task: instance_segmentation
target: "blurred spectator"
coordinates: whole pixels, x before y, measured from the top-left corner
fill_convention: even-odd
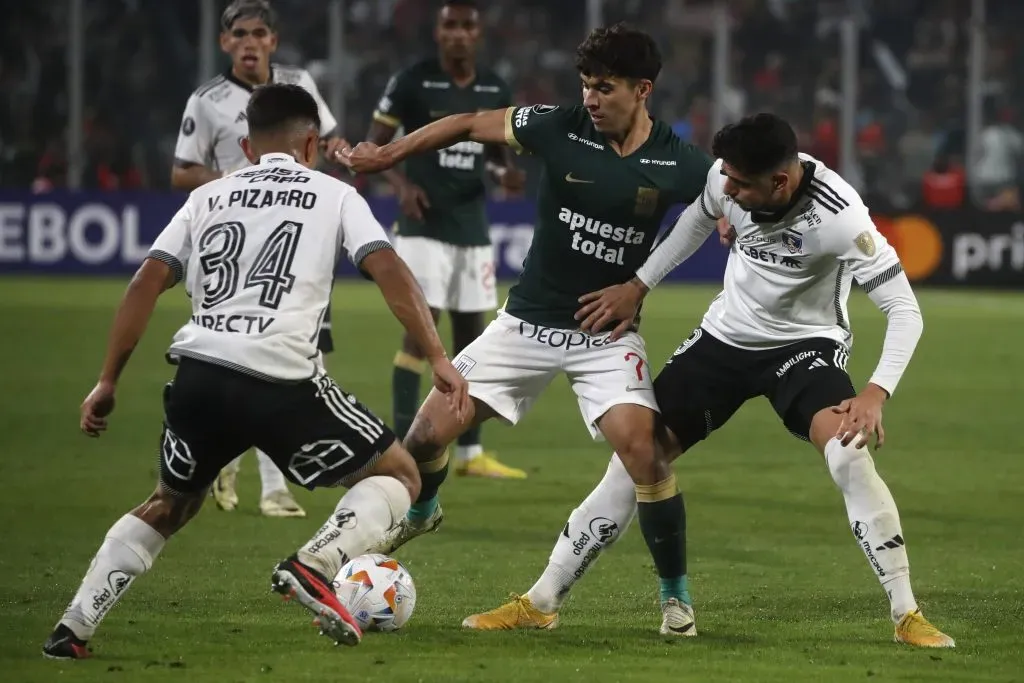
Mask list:
[[[923,175],[921,186],[921,193],[922,203],[925,207],[933,209],[955,209],[963,206],[966,194],[966,174],[961,163],[944,155],[936,158],[933,164]]]

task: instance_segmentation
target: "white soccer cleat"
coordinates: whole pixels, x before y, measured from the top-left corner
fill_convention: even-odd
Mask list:
[[[675,598],[670,598],[662,604],[663,620],[660,630],[661,635],[680,637],[691,637],[697,635],[693,607],[681,602]]]
[[[297,503],[292,495],[289,491],[274,491],[261,499],[260,504],[261,514],[268,517],[293,518],[304,518],[306,514],[305,510]]]
[[[229,466],[220,471],[211,488],[211,494],[214,498],[218,508],[225,511],[232,511],[237,507],[239,500],[236,491],[236,479],[237,471]]]
[[[443,512],[439,503],[432,515],[424,521],[414,521],[404,518],[385,532],[378,542],[369,548],[365,553],[389,555],[415,537],[437,530],[443,519]]]

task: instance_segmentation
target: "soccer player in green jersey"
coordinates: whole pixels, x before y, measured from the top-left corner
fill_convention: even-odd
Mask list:
[[[507,147],[486,146],[474,141],[460,141],[446,148],[413,155],[405,161],[404,170],[389,169],[385,174],[397,193],[401,212],[394,230],[394,246],[416,276],[437,322],[442,311],[447,311],[452,326],[453,350],[457,354],[482,333],[486,324],[485,314],[497,308],[494,253],[485,208],[485,174],[489,172],[498,183],[512,191],[521,189],[525,174],[511,163],[513,155]],[[409,133],[447,115],[508,107],[513,103],[508,86],[494,71],[475,63],[481,32],[479,12],[475,0],[446,0],[438,11],[435,34],[439,52],[393,75],[375,109],[368,139],[379,146],[391,141],[399,127]],[[394,362],[392,392],[394,428],[400,439],[405,437],[420,402],[420,377],[428,366],[422,351],[405,335]],[[523,479],[527,473],[499,462],[493,453],[482,450],[479,424],[457,437],[456,473],[466,476]]]
[[[536,229],[522,273],[495,321],[452,361],[469,382],[476,409],[470,425],[495,417],[515,425],[554,377],[566,374],[577,396],[582,416],[593,438],[603,437],[612,445],[634,483],[639,523],[661,580],[662,632],[682,636],[693,621],[686,579],[683,501],[664,450],[665,431],[658,414],[644,342],[634,329],[613,341],[607,333],[591,334],[581,331],[575,317],[581,295],[628,279],[647,258],[669,207],[695,201],[703,189],[712,160],[648,114],[647,104],[662,64],[659,50],[650,35],[620,24],[593,31],[576,52],[583,104],[570,107],[540,105],[500,109],[449,116],[382,147],[367,143],[342,151],[343,162],[357,172],[378,172],[416,154],[467,140],[482,144],[503,144],[538,157],[545,167],[537,201]],[[420,467],[423,487],[406,520],[392,529],[372,551],[390,553],[410,539],[436,528],[443,518],[436,493],[447,472],[446,446],[468,427],[450,418],[443,394],[433,391],[422,405],[404,442]],[[603,543],[611,540],[619,531],[595,518],[590,525]],[[538,611],[525,599],[519,600],[519,609]]]

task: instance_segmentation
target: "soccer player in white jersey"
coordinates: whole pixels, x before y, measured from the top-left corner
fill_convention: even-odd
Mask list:
[[[852,533],[890,599],[896,641],[924,647],[954,647],[954,640],[931,625],[920,613],[911,588],[903,530],[892,495],[877,472],[866,443],[874,433],[883,444],[882,406],[894,391],[909,362],[923,328],[919,306],[894,250],[876,229],[859,195],[837,174],[812,157],[798,153],[795,134],[789,124],[773,115],[759,114],[723,128],[714,138],[714,163],[699,201],[687,207],[669,234],[629,282],[583,296],[577,317],[583,330],[602,330],[612,321],[631,320],[647,292],[699,248],[724,216],[734,232],[722,293],[714,299],[700,326],[680,345],[654,382],[656,398],[673,443],[669,453],[681,454],[725,424],[740,406],[753,397],[767,396],[786,428],[797,437],[811,442],[822,456],[845,501]],[[571,589],[604,550],[625,532],[637,509],[631,480],[616,454],[600,484],[569,517],[540,579],[524,596],[495,610],[466,618],[464,626],[477,629],[551,628],[557,625],[559,608]],[[889,318],[881,357],[866,387],[857,394],[845,369],[852,341],[846,302],[854,279]],[[676,624],[664,622],[662,634],[696,635],[693,619]],[[622,334],[627,326],[618,324],[612,336]]]
[[[176,189],[191,191],[205,183],[250,164],[240,144],[246,133],[245,107],[254,88],[272,82],[297,84],[309,91],[316,101],[321,122],[320,133],[328,160],[343,141],[333,134],[336,122],[310,74],[304,69],[271,64],[270,59],[277,46],[276,15],[266,0],[235,0],[224,11],[221,18],[222,32],[219,39],[222,50],[231,56],[232,64],[229,70],[199,87],[190,97],[186,105],[176,147],[171,182]],[[257,451],[262,491],[260,501],[261,514],[274,517],[305,517],[305,512],[288,490],[285,477],[264,453]],[[239,459],[227,466],[215,482],[212,493],[219,508],[233,511],[238,504],[235,482],[240,463]],[[329,308],[320,330],[319,349],[327,354],[333,349]]]
[[[75,659],[89,656],[87,645],[101,620],[138,576],[148,571],[168,540],[199,511],[220,468],[254,444],[262,448],[294,483],[309,489],[342,485],[349,488],[330,517],[311,540],[273,570],[273,589],[298,601],[318,616],[323,633],[352,646],[362,637],[357,624],[336,599],[330,582],[347,559],[364,553],[369,543],[403,517],[421,487],[416,464],[388,427],[327,375],[316,347],[317,331],[328,302],[337,259],[345,254],[376,282],[394,315],[429,353],[436,388],[446,393],[459,417],[471,409],[466,382],[449,362],[420,289],[365,202],[353,188],[316,170],[320,122],[314,97],[297,85],[273,84],[255,91],[247,108],[249,136],[245,142],[246,155],[255,165],[196,189],[158,237],[130,285],[115,317],[99,381],[81,406],[81,430],[92,437],[106,430],[118,381],[162,293],[184,278],[194,314],[175,336],[168,354],[179,358],[174,380],[164,387],[164,419],[157,488],[144,503],[119,519],[108,531],[77,592],[42,650],[50,658]]]

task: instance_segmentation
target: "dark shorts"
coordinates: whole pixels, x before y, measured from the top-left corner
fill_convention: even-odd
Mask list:
[[[724,343],[699,327],[674,353],[654,382],[655,395],[665,423],[676,435],[685,451],[726,423],[747,400],[760,396],[768,399],[788,430],[799,438],[808,439],[811,421],[817,412],[857,395],[846,371],[848,352],[846,347],[830,339],[816,338],[769,350],[745,350]]]
[[[235,370],[187,358],[180,359],[174,379],[164,389],[164,426],[160,444],[160,481],[168,491],[184,494],[200,493],[210,486],[224,465],[254,446],[265,452],[290,481],[308,489],[348,484],[347,480],[372,466],[396,440],[392,430],[324,373],[304,382],[289,384],[268,382]]]

